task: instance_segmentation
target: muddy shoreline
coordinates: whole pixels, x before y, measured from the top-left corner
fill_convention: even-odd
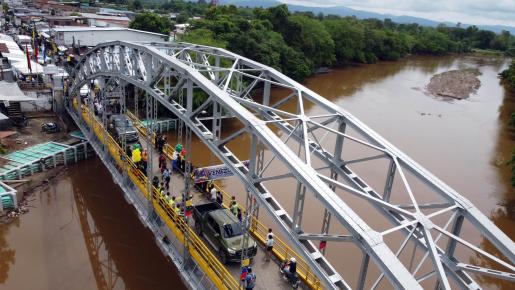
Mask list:
[[[43,191],[53,183],[58,181],[59,178],[63,177],[68,169],[64,166],[50,169],[37,173],[29,177],[27,181],[18,183],[6,182],[18,191],[18,196],[22,197],[18,201],[18,209],[6,210],[0,215],[0,224],[10,224],[22,215],[28,213],[34,206],[30,204],[36,193]]]

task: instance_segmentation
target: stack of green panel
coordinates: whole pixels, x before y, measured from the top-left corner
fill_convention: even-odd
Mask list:
[[[27,164],[30,164],[40,159],[52,156],[68,147],[65,145],[53,142],[48,142],[35,145],[3,156],[4,159],[11,160],[0,168],[0,173],[3,173]],[[18,174],[14,171],[6,175],[3,179],[16,179]],[[30,174],[30,167],[25,167],[21,171],[22,177]],[[41,165],[37,164],[32,164],[32,170],[35,172],[39,171]]]
[[[7,194],[5,195],[0,195],[0,200],[2,204],[4,209],[10,208],[14,208],[14,204],[11,195]]]

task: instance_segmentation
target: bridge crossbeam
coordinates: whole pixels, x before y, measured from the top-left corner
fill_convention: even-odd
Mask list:
[[[350,288],[343,278],[310,240],[322,240],[334,242],[352,240],[363,253],[363,261],[358,281],[358,288],[364,288],[369,260],[373,262],[396,289],[421,289],[420,282],[435,276],[438,287],[451,288],[447,276],[464,288],[478,287],[467,272],[492,273],[463,266],[454,255],[455,247],[465,245],[479,255],[514,272],[513,264],[515,256],[514,243],[471,203],[346,111],[273,69],[222,49],[181,43],[139,43],[111,42],[94,47],[80,62],[72,75],[72,95],[93,78],[118,78],[144,90],[182,120],[207,146],[218,158],[224,162],[260,202],[328,288]],[[324,222],[335,221],[347,231],[348,235],[328,233],[328,224],[324,224],[322,235],[303,233],[302,221],[305,192],[312,194],[332,218],[324,218]],[[239,156],[228,149],[228,144],[239,141],[243,135],[257,142],[270,153],[268,164],[255,173],[241,162],[245,156]],[[410,267],[398,258],[402,250],[394,253],[397,246],[384,240],[383,236],[402,232],[405,238],[401,250],[410,242],[414,245],[413,258],[418,247],[425,255],[418,261],[421,266],[429,256],[432,271],[421,280]],[[295,210],[290,213],[281,206],[265,183],[287,178],[294,178],[298,184],[294,202]],[[460,236],[461,224],[464,220],[480,231],[509,261],[495,258],[493,254],[477,247],[473,247]],[[387,230],[370,227],[366,216],[355,211],[348,203],[349,192],[371,206],[392,224]],[[366,174],[359,175],[356,166],[367,162],[383,162],[385,181],[380,192]],[[225,117],[240,123],[243,129],[221,139],[221,113]],[[161,80],[166,72],[177,78],[174,89],[164,89]],[[211,107],[214,113],[211,127],[201,122],[201,112]],[[273,161],[288,171],[284,174],[274,173],[269,166]],[[203,103],[193,107],[193,92],[206,97]],[[442,234],[449,240],[445,250],[437,244]],[[444,227],[438,219],[446,214],[451,216]],[[452,219],[454,223],[450,234],[446,229]],[[432,200],[421,200],[421,191]],[[355,150],[367,152],[366,156],[357,155]],[[251,158],[259,153],[249,149]],[[280,91],[272,96],[271,88]],[[510,273],[501,276],[511,280]],[[187,95],[186,101],[176,96]],[[310,113],[315,105],[317,113]]]

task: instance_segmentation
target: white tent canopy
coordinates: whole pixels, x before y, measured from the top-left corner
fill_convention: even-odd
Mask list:
[[[31,59],[31,64],[32,72],[29,70],[27,62],[27,57],[24,51],[23,52],[10,36],[4,34],[0,34],[0,43],[4,43],[8,49],[8,52],[2,52],[2,57],[7,57],[13,69],[17,72],[25,75],[32,74],[43,74],[43,66],[32,60]],[[20,35],[16,37],[24,37],[30,39],[29,36]]]
[[[0,81],[0,101],[10,101],[14,102],[29,101],[36,101],[36,98],[26,96],[20,89],[17,83],[16,82],[12,82]]]

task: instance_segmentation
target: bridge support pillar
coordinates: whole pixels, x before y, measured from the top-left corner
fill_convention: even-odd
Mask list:
[[[361,290],[363,290],[365,285],[368,269],[368,268],[370,257],[367,253],[363,252],[363,257],[359,275],[358,282],[356,289]]]
[[[334,152],[334,157],[335,161],[339,163],[342,162],[343,147],[344,139],[343,135],[339,134],[336,137]],[[326,209],[324,209],[324,217],[323,215],[321,234],[328,234],[330,229],[331,213]],[[338,118],[338,132],[345,133],[346,129],[346,124],[342,118]],[[338,180],[338,173],[333,167],[330,174],[330,178],[336,181]],[[325,252],[327,248],[327,244],[323,247],[319,246],[321,253],[325,255]],[[332,191],[336,192],[336,185],[330,184],[329,186]],[[322,242],[327,243],[326,241],[321,241],[319,245],[322,245]]]
[[[395,161],[391,158],[389,166],[383,194],[383,200],[389,203],[394,180],[394,179],[396,172],[396,165]]]
[[[154,189],[152,183],[154,176],[154,161],[155,157],[154,154],[152,138],[154,138],[155,128],[155,124],[157,116],[157,100],[149,95],[145,91],[145,104],[147,123],[146,145],[148,149],[147,166],[147,173],[146,171],[147,179],[148,205],[149,219],[154,210],[152,202],[154,197]]]

